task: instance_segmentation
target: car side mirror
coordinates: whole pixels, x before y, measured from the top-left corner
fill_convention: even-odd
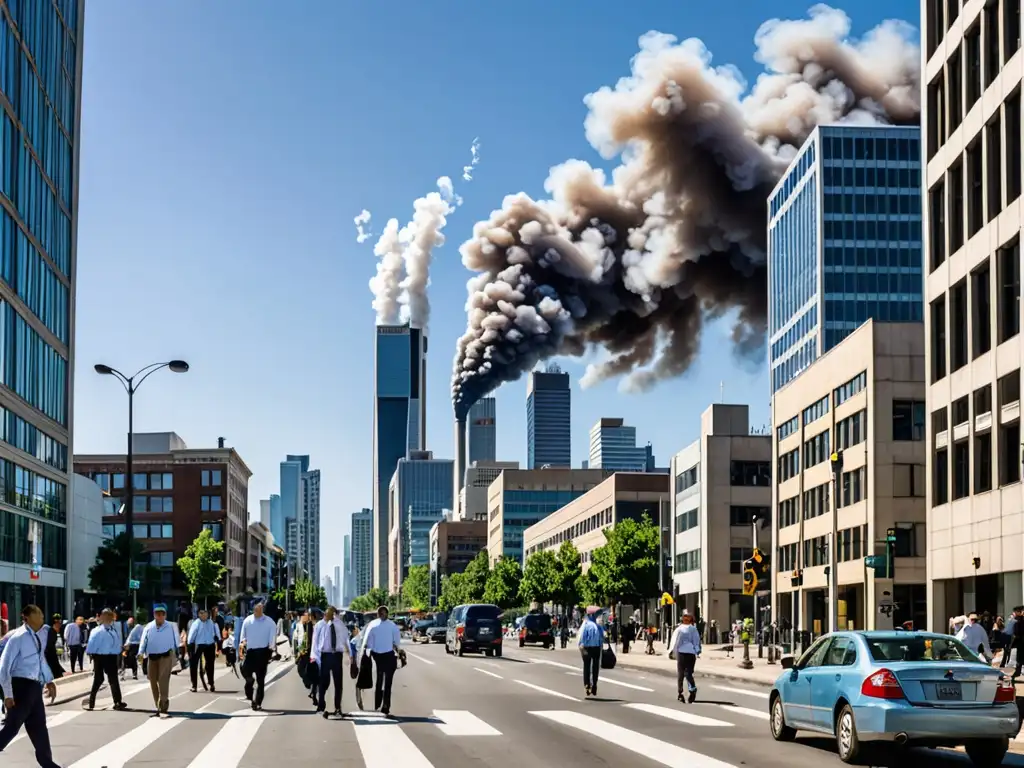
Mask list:
[[[791,656],[786,656],[781,658],[780,662],[782,669],[786,670],[790,670],[795,668],[795,658]]]

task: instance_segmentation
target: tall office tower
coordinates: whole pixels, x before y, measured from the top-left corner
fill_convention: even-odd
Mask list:
[[[344,589],[342,573],[342,570],[340,566],[335,566],[333,579],[334,589],[334,596],[331,604],[336,607],[340,607],[342,603],[342,594]]]
[[[468,417],[468,433],[466,466],[470,466],[477,461],[496,461],[496,400],[491,396],[478,401],[471,407]]]
[[[334,581],[330,575],[325,575],[322,580],[321,585],[324,590],[325,596],[329,605],[335,605],[334,600]]]
[[[775,393],[869,318],[884,322],[915,322],[923,320],[921,255],[922,251],[919,128],[911,127],[868,126],[843,124],[816,127],[769,198],[768,251],[769,289],[769,353],[771,392]]]
[[[269,530],[270,528],[270,499],[261,500],[259,501],[260,509],[260,513],[259,522]]]
[[[1020,404],[1021,308],[1022,148],[1021,98],[1023,66],[1021,0],[994,0],[982,3],[929,2],[922,4],[926,67],[923,130],[927,165],[925,217],[925,290],[930,314],[925,326],[928,426],[927,537],[917,545],[927,547],[929,626],[944,632],[948,616],[967,611],[1003,613],[1024,602],[1021,565],[1024,537],[1019,521],[1022,513]]]
[[[314,575],[320,573],[320,470],[308,470],[302,473],[302,509],[300,518],[302,531],[302,555],[305,568],[308,573]],[[308,466],[308,457],[303,457],[306,461]]]
[[[353,513],[351,520],[353,591],[355,597],[365,595],[373,587],[374,565],[373,520],[373,513],[371,509],[363,508],[359,513]]]
[[[375,370],[375,390],[373,424],[373,586],[388,588],[388,487],[399,460],[406,457],[410,450],[422,450],[425,431],[425,392],[424,388],[427,342],[421,330],[404,325],[382,325],[376,327]]]
[[[443,511],[451,511],[453,504],[453,486],[451,482],[454,462],[448,459],[435,459],[429,451],[415,451],[406,459],[400,459],[389,485],[389,593],[397,594],[411,566],[429,564],[428,546],[430,530],[434,524],[444,518]]]
[[[308,456],[305,466],[299,457],[289,456],[280,465],[280,492],[281,516],[285,531],[285,547],[288,560],[296,575],[305,570],[303,529],[301,524],[303,503],[302,486],[302,475],[308,468]]]
[[[350,533],[343,536],[343,571],[342,604],[347,607],[355,595],[353,591],[352,548],[352,541]]]
[[[4,329],[2,345],[5,428],[0,438],[5,444],[1,470],[9,485],[3,501],[11,510],[0,510],[0,602],[6,602],[12,628],[25,604],[37,601],[47,614],[71,611],[73,597],[66,573],[74,527],[70,514],[70,451],[73,417],[73,378],[69,363],[73,358],[75,332],[74,299],[76,282],[80,116],[84,2],[63,0],[58,2],[6,4],[0,22],[5,72],[0,82],[4,97],[4,173],[0,175],[0,194],[4,195],[2,253],[4,292],[0,301],[0,322]]]
[[[590,449],[588,467],[592,469],[608,469],[613,471],[634,472],[648,472],[649,456],[649,446],[636,446],[636,427],[626,426],[622,418],[601,418],[590,430]],[[653,465],[653,455],[649,461]]]
[[[283,547],[285,542],[286,534],[285,522],[282,507],[281,498],[279,494],[271,494],[269,499],[270,511],[270,522],[269,527],[277,545]]]
[[[571,394],[569,376],[554,364],[550,364],[544,372],[532,371],[528,380],[527,403],[527,469],[537,469],[545,466],[567,468],[571,467]]]

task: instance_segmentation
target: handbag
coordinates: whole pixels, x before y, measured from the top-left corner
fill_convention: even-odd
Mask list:
[[[669,654],[669,659],[673,661],[677,660],[677,654],[675,650],[671,650]]]
[[[363,655],[359,664],[359,671],[356,683],[356,689],[371,689],[374,687],[373,682],[373,671],[372,667],[373,663],[370,657]]]
[[[602,650],[601,661],[601,669],[612,669],[616,666],[617,658],[614,651],[610,645],[606,645]]]

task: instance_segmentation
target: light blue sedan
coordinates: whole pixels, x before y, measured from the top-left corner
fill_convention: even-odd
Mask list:
[[[1014,687],[1010,678],[986,664],[954,637],[934,633],[897,631],[893,632],[838,632],[820,638],[798,659],[782,658],[783,671],[769,693],[770,728],[776,741],[790,741],[801,730],[834,735],[840,759],[846,763],[859,763],[868,747],[878,748],[896,746],[945,747],[964,746],[971,761],[980,768],[1000,766],[1008,748],[1008,740],[1016,735],[1020,727]]]

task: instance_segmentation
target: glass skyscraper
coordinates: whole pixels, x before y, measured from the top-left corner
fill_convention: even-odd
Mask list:
[[[636,446],[636,427],[626,426],[622,418],[601,418],[590,431],[590,444],[588,468],[630,472],[649,472],[649,464],[653,464],[648,446]]]
[[[917,127],[842,125],[819,126],[806,141],[769,199],[768,223],[769,315],[769,358],[773,394],[869,318],[885,322],[915,322],[923,320],[920,132]]]
[[[496,400],[492,397],[487,397],[479,400],[471,408],[468,415],[468,455],[467,466],[471,466],[475,461],[496,461]]]
[[[373,586],[388,587],[389,485],[399,460],[405,458],[410,450],[421,450],[425,432],[424,380],[425,372],[426,339],[420,330],[403,325],[376,326],[374,415],[373,420]],[[450,485],[454,474],[450,472],[447,479]]]
[[[308,467],[308,456],[304,467],[300,457],[289,456],[280,465],[279,476],[281,519],[285,528],[284,546],[289,563],[296,569],[303,567],[304,542],[302,532],[302,474]],[[292,570],[297,574],[298,570]]]
[[[428,458],[412,454],[413,458],[399,460],[390,484],[390,517],[392,524],[397,523],[402,540],[400,549],[402,554],[401,579],[405,578],[411,566],[429,564],[429,537],[432,526],[443,518],[443,511],[453,509],[453,485],[451,480],[454,469],[454,461]]]
[[[373,534],[372,509],[363,508],[359,513],[353,513],[351,525],[352,535],[352,555],[351,560],[352,566],[353,596],[357,597],[366,594],[373,587]]]
[[[277,545],[283,548],[285,541],[286,528],[282,508],[281,496],[278,494],[271,494],[269,499],[270,513],[270,529]]]
[[[0,222],[0,386],[3,390],[0,437],[5,449],[0,457],[0,596],[14,629],[24,604],[38,603],[46,615],[71,612],[72,602],[68,581],[69,533],[69,462],[73,401],[69,361],[73,356],[75,329],[73,306],[76,273],[79,138],[81,118],[83,0],[24,0],[5,4],[0,19],[0,89],[3,93],[2,150],[0,196],[4,197]]]
[[[550,365],[545,372],[532,371],[528,381],[527,404],[527,469],[539,469],[545,466],[567,468],[571,466],[571,394],[569,376],[554,365]]]

